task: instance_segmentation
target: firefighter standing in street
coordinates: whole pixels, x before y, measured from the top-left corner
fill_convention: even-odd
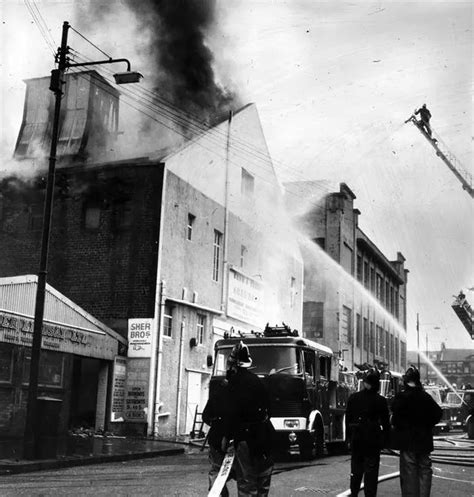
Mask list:
[[[273,464],[271,453],[274,430],[270,420],[270,402],[268,393],[260,378],[249,370],[252,363],[248,348],[241,340],[233,349],[228,359],[234,373],[230,375],[228,388],[230,412],[227,440],[234,442],[235,454],[234,467],[239,497],[266,497],[269,493]]]
[[[216,385],[212,392],[212,396],[210,396],[202,414],[202,418],[205,423],[210,426],[207,437],[209,445],[209,461],[211,466],[209,472],[209,489],[211,489],[218,475],[225,456],[225,448],[223,448],[224,438],[228,430],[229,412],[228,378],[232,371],[228,368],[226,377]],[[229,492],[225,483],[221,493],[221,497],[229,497]]]
[[[350,441],[351,457],[351,470],[350,483],[351,497],[356,497],[359,492],[362,479],[364,477],[364,492],[366,497],[374,497],[377,493],[378,476],[381,450],[388,442],[389,430],[389,413],[386,399],[378,394],[380,383],[380,374],[374,367],[365,372],[363,379],[364,389],[349,396],[346,413],[346,432]]]
[[[427,392],[425,392],[421,384],[419,370],[414,366],[410,366],[404,376],[405,389],[395,396],[392,407],[393,414],[391,422],[394,427],[394,438],[400,451],[400,484],[403,497],[429,497],[431,489],[432,477],[432,471],[430,453],[433,449],[433,427],[438,423],[442,416],[442,409]]]

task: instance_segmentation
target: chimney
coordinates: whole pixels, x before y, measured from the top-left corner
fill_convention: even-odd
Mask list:
[[[97,157],[107,149],[109,144],[116,138],[118,129],[119,101],[119,92],[98,73],[94,70],[77,73],[66,73],[63,88],[64,93],[59,126],[59,136],[57,148],[57,155],[62,164],[76,160],[84,160],[92,156]],[[49,153],[54,107],[54,95],[49,89],[50,77],[27,79],[23,118],[14,153],[15,160],[39,158]]]

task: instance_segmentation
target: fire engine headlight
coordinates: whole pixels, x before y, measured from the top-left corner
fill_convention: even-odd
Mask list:
[[[284,422],[284,427],[286,428],[295,429],[299,429],[300,425],[300,421],[297,419],[285,419]]]

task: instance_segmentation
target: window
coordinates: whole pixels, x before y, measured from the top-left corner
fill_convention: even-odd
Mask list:
[[[193,228],[196,217],[193,214],[189,213],[188,213],[187,232],[187,240],[191,241],[192,240]]]
[[[296,290],[296,279],[293,277],[291,277],[290,284],[290,308],[294,308],[295,304]]]
[[[43,223],[44,207],[43,203],[36,203],[31,205],[30,204],[28,211],[29,215],[28,224],[28,229],[31,231],[41,231]]]
[[[390,309],[390,283],[387,281],[386,280],[385,287],[385,305],[387,309]]]
[[[377,335],[378,350],[376,351],[379,356],[383,357],[383,351],[384,347],[383,340],[383,336],[382,332],[381,327],[377,325],[376,329]]]
[[[163,335],[168,337],[172,337],[172,311],[173,309],[171,305],[167,304],[165,304],[163,312]]]
[[[370,351],[371,353],[375,353],[375,339],[374,324],[372,321],[370,324]]]
[[[363,318],[363,346],[364,350],[369,350],[369,327],[368,320],[367,318]]]
[[[205,326],[206,320],[206,316],[198,313],[197,318],[197,329],[196,327],[197,335],[197,344],[202,345],[204,341]]]
[[[346,306],[343,306],[342,309],[341,335],[341,341],[348,343],[352,343],[352,310]]]
[[[324,314],[324,302],[314,302],[310,301],[303,303],[303,336],[310,338],[322,338],[324,334],[323,332]]]
[[[214,229],[213,257],[213,281],[219,281],[220,271],[221,248],[222,244],[222,233]]]
[[[357,280],[361,282],[363,281],[363,270],[362,257],[361,255],[357,255],[357,266],[356,270],[357,276]]]
[[[383,283],[382,276],[378,274],[377,273],[376,280],[376,297],[381,301],[383,301]]]
[[[92,230],[97,230],[100,225],[100,216],[101,212],[100,205],[97,201],[87,201],[84,206],[84,217],[83,221],[85,229]]]
[[[247,248],[243,245],[241,245],[240,254],[240,267],[244,269],[245,255],[247,251]]]
[[[126,201],[124,202],[120,202],[115,205],[114,216],[114,221],[115,229],[120,230],[124,230],[131,227],[133,219],[132,210],[132,205],[131,201]]]
[[[389,357],[389,351],[390,345],[389,338],[389,334],[387,330],[384,331],[385,339],[385,357],[388,361]]]
[[[356,345],[357,347],[361,347],[361,343],[362,337],[361,338],[362,332],[361,328],[362,328],[361,320],[361,316],[360,314],[356,314]]]
[[[64,365],[64,357],[62,353],[53,352],[53,351],[45,350],[41,351],[39,368],[38,383],[40,385],[54,387],[63,387]],[[31,350],[26,350],[23,366],[22,382],[25,384],[29,383],[31,357]]]
[[[242,167],[241,186],[241,192],[242,196],[246,197],[250,197],[253,196],[254,190],[254,177],[247,171],[243,168]]]
[[[375,292],[375,270],[372,266],[370,269],[370,289],[374,294]]]
[[[304,368],[305,376],[309,379],[314,380],[315,378],[315,355],[314,351],[310,350],[305,350],[303,351],[304,363]]]
[[[366,288],[369,288],[370,283],[369,280],[369,263],[368,261],[364,261],[364,284]]]

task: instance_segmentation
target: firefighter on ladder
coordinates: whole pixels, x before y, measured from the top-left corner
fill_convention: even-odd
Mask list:
[[[431,114],[429,110],[426,105],[427,104],[423,104],[422,107],[415,111],[414,115],[420,115],[420,121],[419,121],[421,128],[425,130],[429,137],[431,138],[432,132],[430,124]]]

